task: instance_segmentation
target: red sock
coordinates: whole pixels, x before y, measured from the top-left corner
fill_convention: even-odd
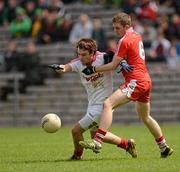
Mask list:
[[[163,140],[164,138],[163,134],[160,138],[155,139],[157,143],[157,144]]]
[[[102,143],[105,136],[107,132],[106,130],[102,129],[98,129],[94,137],[94,141],[95,140],[98,142]]]
[[[162,153],[165,149],[166,149],[167,145],[166,141],[163,135],[159,138],[155,139],[157,144],[158,144],[159,147]]]
[[[75,149],[74,151],[74,155],[77,157],[81,157],[83,153],[83,149]]]
[[[121,139],[120,143],[116,146],[120,147],[121,147],[121,148],[126,150],[128,147],[128,140],[126,139]]]

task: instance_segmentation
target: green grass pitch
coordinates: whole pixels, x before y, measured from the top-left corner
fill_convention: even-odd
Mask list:
[[[175,152],[169,157],[165,159],[160,158],[159,150],[155,143],[153,138],[143,125],[125,125],[113,126],[110,130],[116,134],[123,137],[134,138],[136,141],[138,153],[138,159],[132,159],[125,151],[121,150],[114,145],[104,144],[101,154],[95,154],[90,150],[85,150],[83,160],[79,161],[68,161],[67,159],[72,155],[73,147],[71,136],[71,127],[62,127],[57,133],[51,134],[46,133],[40,128],[0,128],[0,172],[86,172],[84,171],[91,172],[176,172],[180,171],[180,123],[175,125],[163,125],[162,128],[167,141],[171,145]],[[89,133],[87,131],[84,138],[89,139]]]

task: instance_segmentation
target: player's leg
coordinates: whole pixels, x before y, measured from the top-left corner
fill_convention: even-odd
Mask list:
[[[109,128],[112,122],[112,112],[114,107],[120,106],[130,101],[129,97],[128,99],[126,95],[126,94],[121,91],[119,88],[118,90],[113,93],[110,97],[105,100],[103,108],[103,112],[102,112],[100,120],[100,124],[99,128],[96,133],[94,137],[94,140],[90,142],[81,142],[81,145],[86,148],[92,149],[93,151],[98,150],[100,150],[102,147],[101,143],[102,143],[107,132],[106,130]]]
[[[82,147],[88,149],[89,149],[89,148],[93,150],[94,153],[100,153],[100,149],[96,149],[96,147],[92,146],[91,148],[87,145],[92,142],[92,140],[94,137],[98,129],[98,128],[97,124],[96,126],[93,126],[93,127],[88,130],[90,130],[91,140],[83,141],[81,141],[79,142]]]
[[[161,157],[166,157],[172,154],[173,152],[173,150],[168,146],[164,137],[162,133],[162,131],[159,125],[155,119],[150,116],[150,102],[145,103],[139,102],[137,102],[136,105],[137,112],[139,116],[147,127],[151,133],[154,137],[156,141],[159,146],[161,153]]]
[[[156,121],[150,116],[150,104],[148,101],[147,103],[137,102],[136,105],[136,109],[138,114],[140,118],[148,128],[153,136],[156,138],[158,138],[162,136],[162,132],[160,127]]]
[[[83,148],[79,145],[79,141],[80,141],[84,140],[83,135],[83,134],[86,130],[82,128],[79,122],[75,124],[72,130],[72,135],[74,146],[74,151],[72,157],[69,159],[73,160],[77,160],[81,159],[83,152]]]
[[[107,131],[107,129],[111,126],[112,122],[113,114],[113,108],[117,108],[115,107],[120,106],[129,102],[131,100],[126,96],[127,95],[120,90],[122,89],[117,89],[112,95],[106,99],[103,105],[104,105],[102,115],[101,113],[99,128],[94,138],[95,141],[101,143],[102,143],[105,135],[106,135]]]
[[[127,95],[120,90],[122,89],[119,89],[117,90],[109,97],[105,100],[103,105],[104,105],[102,114],[100,118],[100,121],[99,128],[105,129],[106,130],[111,126],[113,114],[112,115],[113,111],[113,108],[117,108],[115,107],[120,106],[124,104],[125,104],[131,100],[126,96]]]
[[[138,157],[137,156],[137,152],[135,146],[136,145],[134,139],[128,139],[119,137],[116,135],[110,132],[107,132],[103,140],[103,142],[116,145],[116,146],[125,150],[134,158]]]
[[[115,145],[118,147],[123,149],[126,150],[129,148],[129,142],[133,141],[132,142],[134,143],[131,143],[135,145],[134,141],[132,140],[134,139],[129,139],[129,140],[125,138],[118,137],[118,136],[110,132],[107,132],[103,140],[103,142]],[[98,127],[96,126],[92,127],[90,130],[91,138],[93,139],[98,129]]]
[[[104,138],[103,142],[115,145],[119,148],[121,148],[125,150],[134,158],[138,157],[137,156],[137,152],[135,146],[135,141],[132,139],[121,138],[110,132],[107,132]],[[97,151],[95,145],[92,144],[92,141],[83,141],[85,142],[80,142],[80,145],[81,143],[83,147],[91,149],[96,153],[99,153],[100,151],[98,148]],[[97,128],[94,127],[90,129],[91,137],[93,139],[96,133],[97,129]]]
[[[91,133],[91,137],[95,135],[95,131],[97,131],[98,126],[97,122],[99,119],[100,113],[98,112],[102,111],[102,104],[101,106],[97,106],[89,107],[88,108],[86,115],[76,124],[75,125],[72,130],[72,133],[74,145],[74,152],[73,156],[78,156],[76,157],[81,158],[83,153],[83,148],[79,143],[84,140],[83,135],[83,134],[86,130],[91,129],[89,130],[94,132],[93,133],[89,132]],[[95,150],[94,150],[97,154],[99,152]]]

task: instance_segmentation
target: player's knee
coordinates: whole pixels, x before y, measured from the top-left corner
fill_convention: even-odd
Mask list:
[[[73,128],[72,131],[71,131],[73,136],[76,136],[80,134],[79,130],[77,128]]]
[[[80,134],[80,130],[76,125],[72,128],[72,132],[71,130],[73,136],[75,136]]]
[[[148,123],[150,119],[150,116],[146,114],[145,115],[143,114],[144,115],[139,115],[139,116],[142,120],[144,123]]]
[[[76,123],[72,129],[72,131],[71,131],[73,136],[81,135],[85,130],[82,129],[79,123],[77,123],[77,125]]]
[[[104,105],[103,103],[104,108],[111,108],[112,110],[112,107],[111,103],[109,99],[107,99],[104,101]]]

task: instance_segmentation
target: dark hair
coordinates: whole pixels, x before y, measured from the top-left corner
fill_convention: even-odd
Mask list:
[[[76,48],[83,49],[83,50],[87,50],[89,53],[90,54],[95,54],[97,50],[97,44],[95,40],[88,38],[82,38],[82,39],[78,41]]]
[[[130,28],[131,24],[132,26],[131,19],[130,15],[127,14],[123,12],[119,13],[113,17],[112,22],[113,23],[119,23],[124,26],[127,25],[129,25]]]

